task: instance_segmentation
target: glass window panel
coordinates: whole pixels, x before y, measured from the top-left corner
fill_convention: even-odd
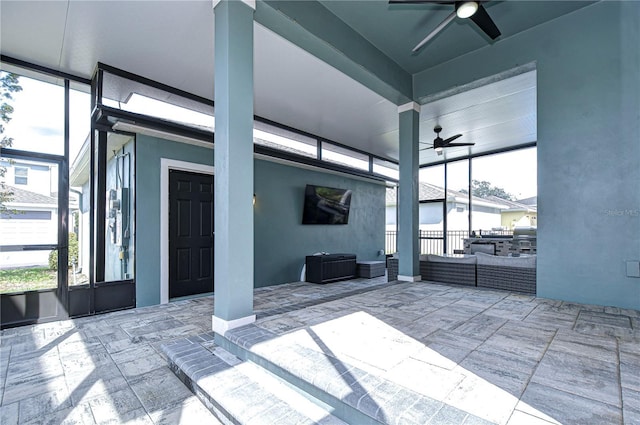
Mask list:
[[[510,232],[515,226],[537,226],[537,153],[535,147],[481,157],[472,160],[472,191],[473,197],[472,228],[477,231],[482,229],[482,233],[503,231]]]
[[[103,72],[103,96],[102,103],[107,106],[154,117],[202,129],[203,128],[213,131],[215,124],[213,102],[207,104],[168,92],[164,90],[121,77],[108,72]]]
[[[386,233],[385,250],[387,254],[396,253],[397,213],[397,186],[392,187],[387,187],[386,190],[385,215],[385,229]]]
[[[324,142],[322,145],[321,160],[328,162],[338,164],[354,168],[369,171],[369,156],[364,154]]]
[[[17,90],[8,92],[10,99],[2,99],[13,109],[9,114],[10,121],[4,124],[2,136],[12,139],[7,147],[20,150],[61,155],[64,155],[64,87],[17,74],[9,74],[4,71],[0,71],[0,77],[6,77],[10,75],[15,75],[16,79],[10,83]]]
[[[397,244],[396,240],[397,224],[397,204],[396,200],[397,188],[396,186],[386,188],[385,219],[385,248],[386,254],[390,254],[395,253]],[[395,179],[399,179],[398,165],[392,162],[383,160],[377,158],[373,158],[373,172],[382,175]]]
[[[77,83],[71,83],[70,90],[69,115],[70,128],[69,153],[69,160],[71,165],[77,158],[79,153],[85,144],[89,144],[90,129],[91,123],[90,86]]]
[[[373,158],[373,172],[390,178],[399,179],[399,168],[398,164],[388,161],[376,158]]]
[[[444,190],[444,165],[440,164],[440,165],[421,168],[419,172],[419,181],[422,183],[427,183],[438,187]]]
[[[421,203],[419,207],[420,239],[420,254],[436,254],[440,255],[444,253],[443,234],[443,202],[432,202],[428,203]]]
[[[87,169],[85,177],[79,177],[72,174],[70,180],[76,179],[75,183],[81,185],[70,188],[69,199],[69,244],[70,248],[69,252],[71,267],[70,276],[68,281],[69,285],[78,285],[88,283],[88,279],[90,268],[90,193],[90,183]],[[73,248],[73,244],[77,244],[77,248]]]
[[[447,163],[447,188],[448,192],[447,205],[447,253],[461,253],[464,249],[464,239],[468,238],[469,220],[469,200],[468,191],[469,183],[468,176],[469,164],[468,159]]]
[[[28,183],[28,168],[24,167],[15,167],[14,170],[14,183],[17,185],[27,185]]]
[[[317,158],[317,140],[313,138],[254,120],[254,131],[253,129],[254,143],[256,144],[282,150],[291,153],[312,158]]]
[[[386,190],[385,217],[385,250],[386,254],[394,254],[397,250],[397,210],[396,199],[397,187],[387,187]]]
[[[447,163],[447,188],[448,190],[464,196],[466,194],[468,198],[469,182],[469,164],[468,160],[461,160]]]
[[[442,254],[444,251],[444,225],[443,202],[433,202],[444,199],[444,164],[439,165],[421,168],[419,172],[419,218],[420,240],[420,249],[422,254]]]
[[[58,171],[58,164],[23,158],[4,159],[0,160],[0,167],[5,171],[0,181],[0,243],[4,249],[0,253],[0,292],[4,293],[53,288],[57,287],[57,252],[50,249],[34,249],[33,245],[58,245],[58,201],[57,197]],[[25,178],[24,184],[14,185],[15,180]],[[23,246],[31,248],[24,251]]]
[[[5,174],[0,180],[2,195],[0,206],[2,214],[2,245],[26,245],[57,244],[58,186],[58,164],[26,159],[2,159],[0,164]],[[19,179],[25,179],[22,183],[16,185]],[[47,220],[42,219],[45,215],[49,216]]]
[[[72,82],[70,88],[70,139],[69,144],[70,154],[69,159],[70,163],[69,178],[70,185],[69,198],[69,261],[70,265],[68,286],[89,284],[89,277],[90,217],[89,213],[90,201],[90,183],[89,179],[90,165],[90,127],[91,101],[90,86]]]
[[[49,289],[57,288],[57,270],[49,267],[49,259],[55,251],[47,250],[12,251],[0,253],[0,293],[4,294],[36,290]]]

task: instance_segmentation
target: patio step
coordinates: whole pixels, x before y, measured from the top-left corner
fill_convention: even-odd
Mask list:
[[[318,350],[308,348],[291,341],[278,338],[277,334],[254,325],[249,325],[226,332],[224,341],[217,341],[240,358],[254,362],[318,400],[331,407],[334,415],[348,423],[360,425],[402,423],[410,424],[447,423],[445,416],[457,409],[413,391],[374,373],[370,373],[335,357],[325,346]],[[467,413],[460,412],[464,418]]]
[[[170,367],[174,372],[223,424],[302,424],[341,425],[345,423],[327,411],[328,407],[322,403],[298,392],[285,382],[254,363],[241,360],[222,348],[214,345],[212,332],[199,336],[175,341],[161,347],[168,358]]]
[[[216,348],[211,350],[213,334],[205,334],[212,341],[198,344],[191,340],[163,347],[177,376],[202,400],[212,412],[226,424],[344,424],[370,425],[391,424],[466,424],[487,425],[494,424],[446,403],[426,396],[385,378],[381,372],[368,371],[337,358],[319,338],[315,340],[317,345],[313,348],[296,343],[296,338],[286,338],[252,324],[225,332],[224,337],[216,336]]]

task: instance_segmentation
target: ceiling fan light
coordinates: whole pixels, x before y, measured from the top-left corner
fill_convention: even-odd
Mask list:
[[[474,1],[467,1],[459,4],[456,9],[456,13],[459,18],[468,18],[475,14],[478,9],[478,3]]]
[[[443,148],[441,147],[436,147],[434,150],[437,152],[442,152]]]

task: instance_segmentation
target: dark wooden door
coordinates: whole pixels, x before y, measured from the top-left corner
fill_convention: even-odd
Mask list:
[[[170,170],[169,179],[169,297],[174,298],[204,293],[213,292],[213,256],[214,248],[213,241],[214,183],[212,175],[207,175],[174,170]]]

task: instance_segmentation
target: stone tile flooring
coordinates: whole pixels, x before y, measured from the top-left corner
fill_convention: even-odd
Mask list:
[[[117,312],[84,318],[5,330],[1,332],[0,363],[0,421],[1,425],[26,424],[220,424],[217,420],[175,376],[157,349],[158,345],[164,341],[209,331],[211,326],[212,297]]]
[[[297,283],[256,289],[254,301],[258,327],[290,340],[318,349],[318,340],[339,359],[446,405],[431,419],[431,423],[460,423],[459,411],[498,424],[640,424],[640,311],[576,304],[493,291],[422,283],[383,284],[384,279],[358,279],[324,285]],[[219,423],[169,369],[159,347],[166,342],[210,331],[213,304],[211,296],[163,305],[2,331],[0,350],[0,424],[76,423],[213,424]]]
[[[499,424],[640,424],[640,311],[588,305],[581,305],[502,292],[424,283],[396,283],[366,293],[337,300],[318,306],[258,319],[255,326],[278,335],[267,341],[262,334],[250,351],[275,358],[282,357],[284,344],[296,345],[337,358],[345,365],[351,365],[419,394],[447,409],[465,412],[470,416],[461,419],[433,420],[429,423],[463,424],[471,417]],[[374,387],[369,394],[375,399],[377,394]],[[345,385],[345,395],[354,390]]]

